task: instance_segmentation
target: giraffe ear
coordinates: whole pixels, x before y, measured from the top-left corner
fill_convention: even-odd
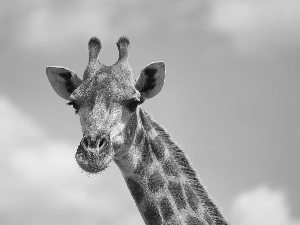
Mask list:
[[[69,100],[69,98],[71,94],[82,82],[80,78],[78,77],[74,71],[61,67],[56,67],[52,66],[54,67],[47,67],[46,69],[46,73],[49,80],[55,92],[61,97],[67,100]]]
[[[139,77],[136,81],[135,85],[137,89],[141,94],[141,96],[144,100],[147,99],[151,98],[158,94],[161,90],[164,84],[165,74],[165,64],[162,62],[156,62],[148,65],[144,68],[143,68]]]

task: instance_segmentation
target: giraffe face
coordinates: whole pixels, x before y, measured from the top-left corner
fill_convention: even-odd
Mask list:
[[[122,37],[117,43],[119,51],[119,59],[113,66],[106,66],[100,63],[98,55],[101,49],[101,44],[99,39],[95,38],[91,38],[88,45],[89,49],[89,62],[83,76],[83,81],[71,70],[61,67],[47,67],[46,72],[49,80],[56,93],[61,97],[69,101],[68,104],[73,106],[80,118],[82,129],[83,137],[78,147],[75,157],[80,167],[84,170],[90,173],[97,173],[107,168],[109,164],[120,152],[128,150],[133,141],[137,124],[137,117],[136,110],[141,103],[159,93],[163,86],[165,74],[165,67],[163,62],[158,62],[150,64],[141,70],[141,74],[134,83],[132,72],[128,62],[129,47],[129,39]]]
[[[127,149],[132,143],[136,126],[136,121],[135,114],[137,106],[141,103],[141,97],[140,93],[135,87],[131,76],[124,75],[123,73],[116,73],[107,67],[106,70],[96,75],[85,81],[74,91],[70,97],[71,103],[79,115],[82,128],[83,137],[78,147],[76,154],[76,159],[81,168],[90,173],[95,173],[104,170],[112,159],[123,149]]]

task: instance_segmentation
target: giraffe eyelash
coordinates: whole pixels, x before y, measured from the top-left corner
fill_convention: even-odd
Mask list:
[[[67,103],[67,105],[71,105],[75,110],[75,114],[77,114],[79,110],[80,107],[79,106],[76,102],[72,101],[71,101]]]

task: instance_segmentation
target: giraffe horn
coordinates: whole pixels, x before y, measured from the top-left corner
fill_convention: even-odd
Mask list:
[[[88,45],[89,55],[89,61],[90,63],[94,63],[96,62],[100,51],[102,46],[100,40],[96,37],[92,37],[89,41]]]
[[[126,60],[128,58],[129,54],[130,46],[130,42],[128,38],[123,36],[123,37],[120,38],[117,43],[116,42],[119,52],[119,57],[118,61]]]
[[[100,63],[99,58],[99,54],[102,46],[100,40],[96,37],[91,37],[88,43],[89,58],[89,62],[83,76],[83,80],[86,80],[94,76],[98,70],[104,66],[104,65]]]

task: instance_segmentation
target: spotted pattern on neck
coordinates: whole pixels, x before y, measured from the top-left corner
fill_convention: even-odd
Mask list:
[[[217,210],[216,207],[212,209],[211,201],[201,184],[202,196],[198,191],[200,182],[188,159],[180,148],[172,141],[163,128],[156,123],[141,107],[138,112],[137,123],[137,128],[135,132],[135,136],[132,147],[138,149],[135,151],[138,155],[137,164],[130,173],[123,174],[127,183],[129,189],[143,217],[146,224],[156,225],[163,224],[188,224],[186,225],[203,224],[207,225],[216,224],[228,224]],[[208,202],[210,207],[205,206]],[[179,162],[179,156],[181,157]]]

